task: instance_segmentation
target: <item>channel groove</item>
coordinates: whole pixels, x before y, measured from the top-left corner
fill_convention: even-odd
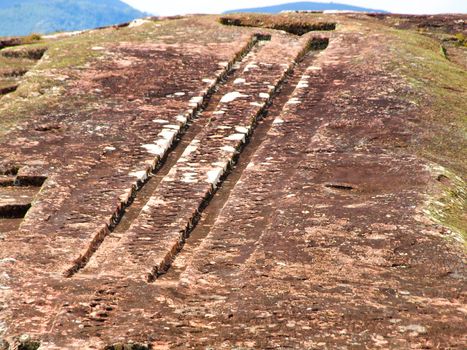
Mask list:
[[[202,119],[203,112],[207,111],[212,102],[211,99],[220,86],[224,85],[236,70],[236,66],[256,47],[258,43],[265,40],[269,40],[270,36],[261,34],[254,34],[248,43],[232,60],[225,71],[209,89],[203,100],[193,112],[191,117],[180,131],[170,148],[161,159],[157,161],[153,169],[147,174],[146,179],[138,183],[127,202],[122,204],[121,208],[116,211],[110,221],[110,224],[105,227],[96,235],[83,255],[76,259],[72,266],[65,271],[65,277],[71,277],[86,266],[91,258],[101,245],[105,238],[109,235],[114,233],[117,237],[121,235],[130,227],[132,222],[136,218],[146,202],[160,182],[183,152],[186,147],[202,128],[198,121]]]

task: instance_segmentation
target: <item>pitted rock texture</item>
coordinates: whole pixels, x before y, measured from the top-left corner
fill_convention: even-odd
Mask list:
[[[34,346],[43,349],[147,349],[253,348],[257,349],[438,348],[461,349],[466,342],[465,251],[455,232],[429,215],[428,207],[440,190],[440,179],[451,177],[437,173],[463,157],[449,159],[425,137],[427,131],[441,139],[446,131],[428,117],[436,110],[436,89],[431,94],[414,86],[398,64],[397,50],[402,34],[389,26],[388,19],[363,15],[286,14],[268,17],[267,26],[253,19],[258,27],[223,26],[215,15],[149,20],[137,27],[101,29],[67,38],[49,39],[47,52],[20,82],[19,90],[3,97],[5,133],[0,139],[0,209],[8,205],[31,206],[24,218],[0,216],[0,335],[11,348]],[[336,24],[336,31],[310,32],[300,36],[272,29],[275,20],[279,23]],[[433,60],[465,82],[465,70],[455,63],[430,53],[423,61]],[[27,105],[33,99],[43,105],[15,114],[19,100]],[[403,61],[424,73],[417,57],[407,54]],[[23,96],[24,88],[45,84],[39,95]],[[425,156],[427,148],[441,156],[438,165]],[[461,89],[453,79],[454,90],[441,96],[459,102],[453,92]],[[445,112],[453,119],[464,101]],[[52,61],[62,47],[68,48],[59,63]],[[85,53],[77,64],[71,56]],[[412,36],[422,41],[421,33],[409,32]],[[415,100],[431,102],[423,106]]]

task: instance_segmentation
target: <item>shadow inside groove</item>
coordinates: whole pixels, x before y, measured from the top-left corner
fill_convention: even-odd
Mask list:
[[[9,167],[11,168],[0,170],[0,233],[15,231],[19,228],[23,218],[24,218],[31,207],[34,199],[47,177],[37,176],[17,176],[19,167]]]
[[[107,235],[112,234],[122,234],[127,231],[162,180],[176,163],[190,143],[209,121],[202,117],[203,113],[209,112],[213,108],[219,103],[220,97],[215,95],[218,89],[226,84],[233,79],[236,68],[247,56],[250,53],[257,49],[263,42],[271,40],[271,35],[267,34],[255,33],[252,38],[248,46],[241,51],[233,60],[231,67],[219,78],[216,84],[207,94],[202,104],[195,112],[191,119],[180,132],[170,149],[158,163],[156,167],[148,177],[146,181],[139,183],[139,187],[130,200],[122,209],[115,213],[112,219],[112,224],[106,228],[104,232],[98,234],[91,243],[87,253],[76,260],[72,267],[66,270],[64,275],[69,278],[85,267],[93,255],[97,251]]]
[[[336,29],[336,23],[330,22],[306,22],[290,20],[284,21],[279,20],[276,22],[273,21],[269,22],[261,17],[256,18],[251,16],[241,16],[235,17],[229,16],[227,17],[220,17],[219,22],[224,25],[247,27],[254,27],[271,29],[284,31],[294,35],[301,36],[312,31],[330,31]]]
[[[317,53],[326,48],[329,43],[329,38],[314,37],[309,40],[301,56],[297,59],[295,68],[290,72],[279,86],[275,96],[259,118],[252,134],[244,145],[235,161],[235,165],[225,174],[216,191],[205,205],[199,217],[195,222],[184,243],[165,270],[154,278],[160,286],[170,288],[177,284],[181,274],[185,271],[193,254],[210,232],[234,188],[256,152],[265,140],[275,118],[280,115],[284,106],[290,98],[308,66],[312,64]]]

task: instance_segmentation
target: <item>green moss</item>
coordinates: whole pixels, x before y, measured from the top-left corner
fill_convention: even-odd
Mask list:
[[[0,139],[24,118],[47,113],[56,107],[63,111],[76,109],[80,105],[90,105],[95,102],[91,96],[84,96],[63,98],[63,93],[68,86],[67,80],[62,80],[63,76],[78,71],[87,64],[105,55],[105,50],[95,50],[96,47],[106,47],[123,42],[144,42],[153,41],[155,36],[163,29],[166,22],[150,22],[135,28],[105,29],[87,32],[80,35],[58,39],[44,39],[40,42],[32,45],[14,47],[6,50],[18,52],[44,47],[48,48],[44,57],[38,63],[21,57],[5,57],[0,54],[0,64],[5,63],[1,68],[23,68],[31,69],[27,75],[21,79],[19,87],[16,92],[1,97],[0,110]]]
[[[391,68],[404,77],[414,92],[407,99],[415,100],[424,116],[421,126],[422,130],[421,138],[417,140],[411,146],[415,153],[439,165],[437,169],[440,176],[444,176],[449,180],[448,184],[439,183],[439,188],[431,200],[426,212],[431,218],[449,228],[465,240],[467,236],[467,219],[465,214],[467,210],[467,185],[462,178],[467,172],[467,112],[467,73],[463,68],[448,60],[439,51],[439,41],[412,31],[390,29],[393,36],[392,46],[397,55],[391,63]]]
[[[467,173],[467,157],[465,153],[467,146],[467,116],[465,112],[467,108],[467,72],[459,66],[445,59],[439,52],[439,42],[435,40],[412,31],[391,30],[395,39],[392,43],[393,49],[397,54],[392,63],[391,69],[397,72],[404,77],[416,93],[415,98],[418,105],[424,110],[424,132],[423,139],[418,143],[413,145],[417,152],[425,157],[460,173]],[[413,94],[410,99],[414,99]]]
[[[432,170],[438,181],[438,185],[435,191],[436,195],[431,198],[425,211],[432,219],[448,228],[454,233],[454,237],[463,242],[467,246],[467,184],[458,176],[446,169],[440,166],[434,166]]]
[[[85,107],[87,111],[97,105],[97,99],[91,95],[69,96],[64,97],[64,93],[71,82],[75,80],[80,75],[80,71],[96,60],[104,60],[106,56],[106,49],[126,42],[131,43],[144,43],[163,42],[170,44],[197,42],[212,42],[213,38],[206,34],[206,26],[218,26],[214,21],[200,18],[198,24],[195,19],[188,21],[182,18],[175,20],[150,21],[138,27],[110,28],[91,31],[69,37],[43,37],[41,42],[32,45],[15,47],[7,50],[21,50],[46,46],[48,49],[45,55],[39,62],[28,67],[32,67],[28,74],[23,77],[17,91],[1,98],[0,109],[0,139],[5,135],[19,122],[25,118],[29,118],[56,110],[63,112],[70,111],[77,113]],[[216,40],[222,40],[229,41],[229,35],[215,36],[221,31],[213,31]],[[19,67],[23,65],[17,61]],[[0,54],[0,64],[2,59]]]
[[[459,33],[454,36],[454,37],[456,41],[456,44],[459,46],[467,47],[467,38],[463,33]]]
[[[447,55],[447,51],[445,47],[442,45],[440,45],[440,53],[443,58],[448,59]]]
[[[36,64],[36,62],[32,60],[21,58],[10,58],[0,55],[0,76],[2,71],[5,71],[13,69],[29,69]]]
[[[33,33],[29,35],[22,38],[23,45],[24,44],[29,44],[34,43],[41,40],[41,35],[36,33]]]

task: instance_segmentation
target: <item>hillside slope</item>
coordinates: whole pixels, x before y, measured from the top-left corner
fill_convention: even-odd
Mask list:
[[[144,17],[145,14],[137,10],[118,0],[103,0],[99,1],[85,0],[0,0],[0,36],[6,36],[27,35],[31,33],[48,33],[58,31],[66,31],[86,29],[126,22],[137,18]]]
[[[412,16],[363,14],[287,13],[278,15],[253,14],[151,18],[132,26],[112,27],[66,36],[45,37],[33,43],[0,49],[0,81],[15,82],[0,98],[0,349],[58,350],[249,349],[465,349],[466,264],[467,212],[467,66],[467,15]]]
[[[349,5],[337,3],[306,2],[295,2],[291,3],[288,3],[271,6],[260,7],[254,8],[246,8],[226,11],[225,14],[232,13],[248,12],[255,13],[267,13],[274,14],[279,13],[283,11],[321,11],[332,10],[347,11],[370,12],[385,12],[385,11]]]

